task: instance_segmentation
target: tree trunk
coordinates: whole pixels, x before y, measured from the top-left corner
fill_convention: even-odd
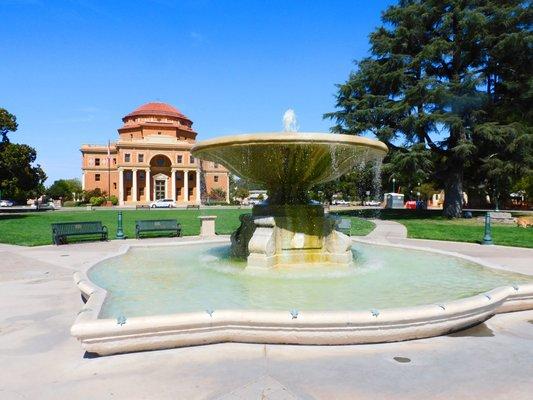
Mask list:
[[[447,172],[444,186],[444,194],[445,196],[443,210],[443,216],[450,218],[459,218],[462,216],[463,194],[463,164],[455,160],[455,165],[451,165]]]

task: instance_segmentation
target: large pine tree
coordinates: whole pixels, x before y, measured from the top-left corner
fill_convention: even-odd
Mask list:
[[[383,25],[370,35],[371,55],[357,63],[358,69],[351,74],[347,82],[338,86],[337,111],[324,115],[337,121],[334,131],[344,133],[359,134],[370,131],[396,151],[409,155],[413,148],[420,154],[420,145],[432,152],[437,175],[442,178],[445,192],[444,215],[459,218],[462,210],[464,173],[474,167],[477,172],[497,160],[504,163],[515,161],[521,166],[527,158],[527,148],[531,149],[531,44],[531,1],[509,0],[400,0],[398,4],[387,9],[382,16]]]

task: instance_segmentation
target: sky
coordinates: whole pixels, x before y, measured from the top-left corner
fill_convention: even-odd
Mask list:
[[[16,116],[20,128],[10,136],[12,142],[29,144],[37,150],[38,162],[48,175],[47,186],[57,179],[81,177],[81,154],[78,150],[82,144],[104,144],[117,139],[122,117],[144,103],[152,101],[166,102],[176,107],[193,121],[199,140],[230,134],[282,130],[282,115],[288,107],[295,110],[301,131],[328,131],[333,122],[322,118],[323,113],[334,111],[336,84],[343,83],[354,68],[353,61],[368,55],[368,36],[380,23],[381,13],[393,0],[311,0],[226,0],[131,0],[127,1],[57,0],[0,0],[0,106]]]

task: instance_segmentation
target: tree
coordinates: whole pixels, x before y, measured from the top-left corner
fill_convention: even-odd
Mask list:
[[[7,134],[11,131],[12,132],[17,131],[18,125],[16,121],[16,117],[12,114],[10,114],[5,108],[0,108],[0,127],[1,143],[8,143],[9,141]]]
[[[46,179],[46,175],[39,165],[34,165],[36,158],[36,150],[29,146],[24,144],[15,144],[10,142],[7,133],[16,131],[17,127],[16,117],[3,108],[0,108],[0,133],[2,136],[0,144],[0,189],[2,197],[9,198],[22,203],[31,197],[37,197],[44,192],[44,188],[43,184]]]
[[[213,188],[209,193],[209,199],[215,201],[225,201],[226,199],[226,193],[223,189],[219,188]]]
[[[531,100],[531,52],[525,44],[531,45],[531,14],[527,1],[513,0],[400,0],[398,4],[387,9],[382,18],[384,25],[370,35],[371,56],[359,61],[357,72],[352,72],[347,82],[339,86],[336,105],[339,110],[324,115],[338,122],[333,130],[337,132],[355,134],[370,132],[386,143],[393,152],[408,153],[425,149],[434,155],[435,177],[443,183],[445,194],[444,215],[450,217],[461,216],[464,172],[490,162],[484,141],[500,142],[501,131],[512,131],[517,141],[525,141],[523,123],[507,123],[497,114],[494,102],[512,107],[518,92],[522,93],[522,104]],[[500,154],[503,161],[521,163],[524,159],[514,145],[508,148],[510,154]],[[502,48],[519,42],[520,57],[511,57]],[[521,71],[521,83],[517,89],[511,72],[515,69]],[[499,60],[506,60],[504,69]],[[516,117],[524,120],[523,112]]]
[[[47,189],[46,194],[50,197],[56,199],[60,198],[64,201],[73,200],[73,193],[78,194],[82,192],[81,183],[79,179],[60,179],[55,181],[54,181],[52,185]]]
[[[235,189],[234,197],[239,199],[243,199],[248,197],[249,195],[249,191],[247,188],[241,187],[237,187],[236,191]]]

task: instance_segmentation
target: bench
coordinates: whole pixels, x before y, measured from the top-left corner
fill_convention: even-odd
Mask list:
[[[181,226],[176,219],[164,219],[162,220],[137,220],[135,223],[135,230],[136,238],[140,238],[142,232],[150,232],[167,231],[176,232],[176,236],[181,236]]]
[[[186,210],[191,209],[195,209],[200,210],[200,205],[187,205],[186,208]]]
[[[150,210],[150,205],[148,204],[137,204],[136,207],[136,209],[146,209]]]
[[[57,223],[51,224],[52,230],[52,240],[54,244],[58,245],[67,243],[66,238],[69,236],[92,235],[100,235],[100,240],[107,240],[108,236],[108,231],[106,226],[102,225],[102,221],[91,221],[87,222],[79,222]]]
[[[336,226],[336,230],[340,232],[349,236],[351,236],[351,226],[352,224],[350,219],[341,219],[337,222]]]

